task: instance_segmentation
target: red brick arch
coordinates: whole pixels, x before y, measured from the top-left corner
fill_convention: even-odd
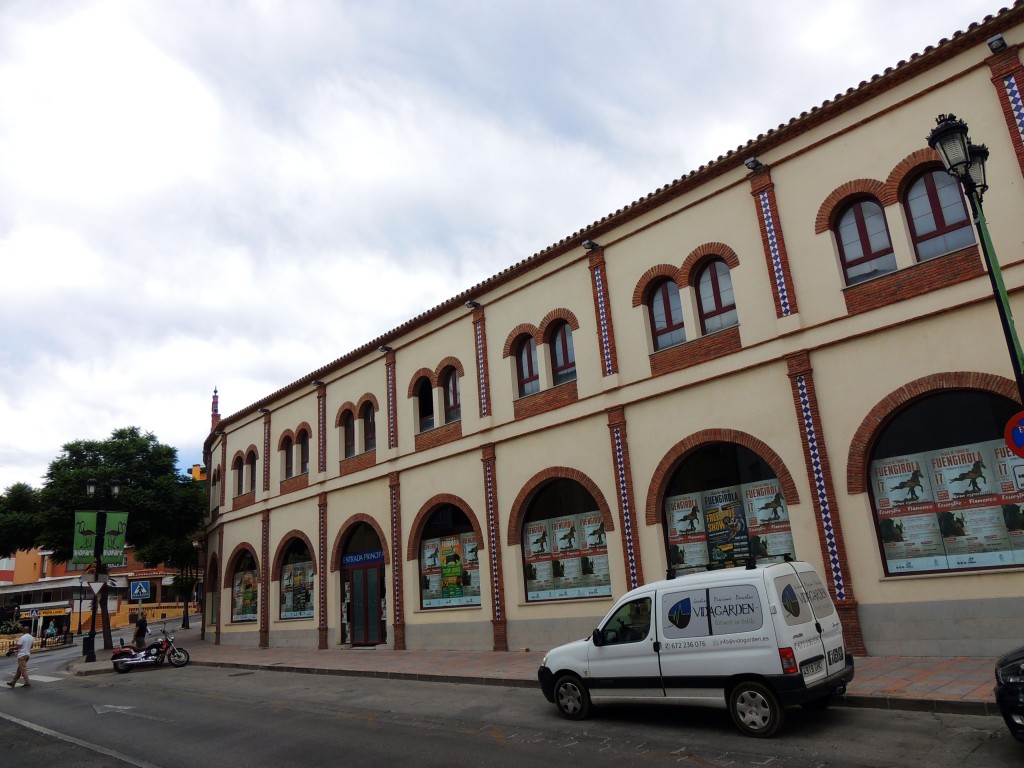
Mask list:
[[[569,310],[565,308],[557,308],[546,314],[539,326],[540,335],[546,342],[549,338],[549,332],[552,325],[562,321],[568,324],[571,330],[578,331],[580,326],[578,321],[574,314]]]
[[[726,244],[715,242],[711,242],[702,245],[692,251],[684,260],[680,272],[685,282],[680,287],[690,286],[695,283],[696,270],[703,266],[704,262],[711,257],[716,256],[721,258],[731,270],[739,266],[739,258],[735,251]]]
[[[214,583],[218,584],[217,589],[221,589],[224,585],[219,570],[219,559],[216,553],[211,553],[204,568],[204,591],[209,594],[213,591],[211,587]]]
[[[527,509],[538,492],[552,481],[558,479],[565,479],[575,481],[585,488],[596,501],[604,523],[606,532],[615,530],[615,521],[610,508],[599,487],[586,475],[578,470],[567,467],[551,467],[536,474],[525,483],[516,498],[511,508],[506,536],[508,546],[522,545],[522,529]]]
[[[449,504],[461,510],[466,516],[470,523],[477,538],[478,547],[484,549],[486,544],[479,521],[470,506],[462,499],[454,494],[437,494],[428,500],[420,509],[412,522],[407,547],[406,560],[413,561],[419,559],[419,546],[427,520],[435,509],[444,504]]]
[[[998,375],[975,372],[950,372],[929,375],[915,380],[894,391],[878,402],[868,413],[855,433],[850,445],[847,461],[847,491],[851,494],[861,494],[867,491],[866,465],[868,456],[882,430],[894,414],[906,406],[928,395],[942,391],[957,390],[977,390],[1004,397],[1013,401],[1018,402],[1018,392],[1014,381]]]
[[[287,549],[293,539],[298,539],[304,542],[309,552],[313,562],[313,570],[316,574],[318,567],[315,548],[305,532],[297,529],[293,529],[284,535],[280,540],[272,561],[273,564],[270,573],[270,581],[274,582],[279,580],[279,575]]]
[[[503,349],[503,357],[506,358],[512,354],[512,348],[519,338],[525,335],[531,336],[537,345],[543,344],[543,338],[538,328],[531,324],[521,324],[512,329],[505,342]]]
[[[375,413],[380,411],[379,404],[377,398],[371,393],[365,393],[359,400],[356,405],[356,414],[358,415],[361,411],[363,405],[367,402],[371,403]]]
[[[659,264],[650,268],[640,277],[635,286],[632,299],[632,306],[637,307],[646,303],[651,284],[663,278],[671,279],[681,289],[685,287],[685,276],[680,268],[667,264]]]
[[[233,574],[239,559],[243,553],[247,552],[251,554],[256,565],[256,571],[258,579],[261,580],[262,571],[260,565],[260,560],[255,547],[247,542],[243,542],[236,545],[227,559],[224,574],[225,580]],[[221,587],[227,586],[222,582]]]
[[[359,524],[366,523],[375,531],[381,544],[384,555],[384,564],[390,564],[391,560],[389,547],[385,533],[377,521],[366,513],[355,513],[347,519],[335,537],[330,556],[330,572],[340,571],[340,563],[342,552],[342,546],[348,537]]]
[[[436,367],[432,375],[432,383],[435,387],[440,386],[441,375],[447,368],[454,368],[460,378],[464,376],[464,369],[462,364],[456,357],[448,356],[441,360]]]
[[[350,401],[347,401],[339,407],[336,416],[334,427],[341,427],[343,417],[346,411],[351,412],[353,416],[353,419],[357,418],[358,411],[357,406]]]
[[[657,525],[663,523],[663,501],[672,477],[679,466],[691,453],[704,446],[713,443],[733,443],[743,446],[761,458],[772,470],[779,480],[784,498],[789,505],[799,503],[799,494],[792,476],[779,456],[765,443],[749,434],[737,430],[718,428],[699,431],[679,442],[668,451],[657,467],[650,483],[646,502],[645,521],[647,525]]]
[[[883,207],[896,203],[902,198],[907,182],[926,166],[931,166],[935,169],[942,169],[941,158],[938,152],[929,148],[925,148],[913,152],[897,164],[886,179],[884,194],[880,197]]]
[[[821,234],[833,228],[835,215],[840,209],[844,207],[847,200],[854,197],[868,197],[875,198],[884,207],[883,199],[887,199],[886,185],[879,180],[863,178],[846,182],[835,189],[828,195],[819,208],[815,221],[815,234]]]
[[[421,368],[412,375],[409,381],[407,392],[407,397],[412,399],[415,395],[415,387],[422,378],[426,378],[430,384],[432,388],[435,386],[434,377],[434,373],[429,369],[425,368]]]
[[[296,434],[291,430],[284,430],[279,436],[279,438],[277,446],[277,450],[283,450],[284,447],[283,442],[286,437],[291,439],[293,446],[296,442]]]

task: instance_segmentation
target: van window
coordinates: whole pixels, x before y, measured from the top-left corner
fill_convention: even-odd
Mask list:
[[[829,592],[815,571],[802,571],[797,574],[803,586],[810,604],[815,615],[819,620],[832,615],[835,610]]]
[[[602,629],[603,645],[615,645],[642,641],[648,637],[650,629],[651,607],[651,597],[645,597],[621,605],[612,615]]]
[[[760,596],[754,587],[746,585],[709,588],[709,611],[711,615],[712,635],[720,635],[756,631],[763,626],[763,616]]]
[[[707,589],[680,591],[663,594],[662,600],[662,625],[665,637],[669,639],[691,638],[708,636],[710,632],[707,609]]]

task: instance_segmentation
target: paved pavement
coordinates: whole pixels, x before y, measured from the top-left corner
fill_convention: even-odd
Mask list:
[[[193,665],[297,673],[360,676],[516,687],[537,687],[537,671],[544,652],[499,652],[481,651],[356,649],[258,648],[214,644],[212,632],[202,641],[197,626],[187,630],[175,630],[176,643],[188,649]],[[855,679],[837,703],[849,706],[980,715],[999,715],[993,699],[994,658],[970,657],[857,657]],[[96,662],[74,661],[69,669],[78,676],[113,672],[108,652],[98,648]]]

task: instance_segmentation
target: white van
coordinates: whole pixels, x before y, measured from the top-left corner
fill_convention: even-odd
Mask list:
[[[623,596],[589,637],[553,649],[545,656],[538,674],[543,693],[567,719],[583,719],[594,705],[632,703],[667,703],[727,706],[737,727],[748,736],[771,737],[783,723],[785,706],[797,704],[819,709],[827,707],[834,695],[841,695],[854,676],[853,656],[845,653],[841,623],[826,588],[810,563],[788,562],[694,573],[640,587]]]

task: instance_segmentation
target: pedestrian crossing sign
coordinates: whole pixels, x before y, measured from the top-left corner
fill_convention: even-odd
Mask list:
[[[131,582],[130,593],[130,599],[135,600],[142,600],[150,598],[150,585],[149,581],[137,581]]]

